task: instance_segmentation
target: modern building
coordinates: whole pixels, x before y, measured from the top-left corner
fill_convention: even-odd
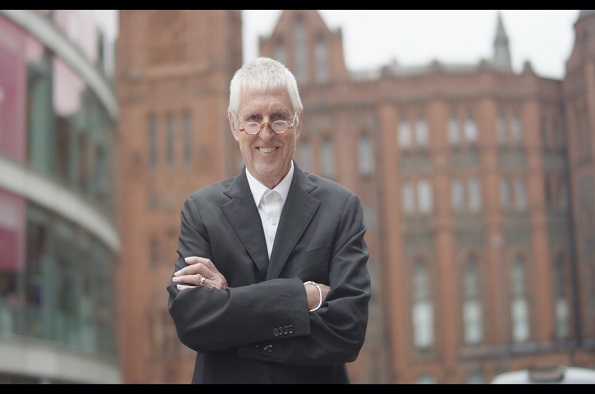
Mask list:
[[[120,255],[121,241],[116,221],[118,204],[117,183],[117,126],[119,111],[115,93],[106,70],[106,57],[114,48],[96,28],[92,13],[88,10],[0,10],[0,383],[121,383],[122,379],[116,336],[114,271]]]
[[[370,72],[352,72],[345,67],[341,28],[331,32],[317,10],[283,10],[270,35],[259,39],[260,54],[282,60],[297,75],[306,112],[296,160],[305,170],[334,179],[355,191],[364,202],[373,286],[368,336],[358,359],[349,365],[353,383],[486,383],[503,371],[524,369],[540,361],[595,368],[595,11],[577,12],[574,46],[562,81],[537,75],[527,61],[520,73],[513,71],[504,20],[497,18],[492,57],[473,64],[446,64],[439,61],[409,68],[393,62]],[[235,174],[241,166],[240,155],[226,122],[229,79],[242,62],[240,10],[128,10],[120,12],[117,82],[120,111],[120,138],[122,259],[118,276],[119,308],[123,380],[128,383],[187,383],[190,379],[196,354],[180,344],[168,313],[165,287],[174,267],[181,203],[190,192],[215,180]]]

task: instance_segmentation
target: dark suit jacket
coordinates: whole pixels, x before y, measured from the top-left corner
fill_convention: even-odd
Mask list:
[[[345,363],[356,360],[365,338],[371,285],[367,269],[368,251],[364,238],[365,230],[361,203],[356,195],[337,183],[302,171],[295,164],[294,175],[283,210],[269,262],[261,220],[250,190],[244,167],[238,176],[206,186],[188,197],[181,210],[181,224],[175,270],[185,267],[184,258],[193,255],[210,258],[227,280],[229,287],[225,290],[200,287],[179,291],[171,280],[167,286],[169,297],[168,307],[181,342],[198,353],[192,383],[350,383]],[[326,284],[332,288],[319,310],[309,313],[303,282],[309,280]]]

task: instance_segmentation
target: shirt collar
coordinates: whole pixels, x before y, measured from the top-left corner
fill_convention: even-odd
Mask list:
[[[262,197],[269,189],[265,186],[259,181],[247,170],[246,171],[247,178],[255,203],[257,207],[259,205]],[[282,199],[282,202],[286,200],[293,176],[294,172],[294,165],[292,159],[290,169],[287,174],[281,181],[273,190],[279,193]]]

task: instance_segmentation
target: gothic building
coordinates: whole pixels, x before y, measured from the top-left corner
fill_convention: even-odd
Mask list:
[[[364,203],[373,290],[367,339],[358,359],[349,366],[353,383],[487,383],[499,372],[524,368],[534,363],[555,362],[595,369],[595,11],[581,11],[574,26],[575,40],[563,80],[540,77],[527,61],[519,74],[513,71],[504,20],[498,16],[491,58],[472,64],[446,64],[439,61],[410,68],[388,63],[367,74],[346,69],[341,28],[331,32],[317,10],[283,10],[270,35],[259,40],[259,54],[283,61],[297,76],[305,108],[304,125],[295,159],[303,169],[335,180],[356,192]],[[120,12],[116,78],[120,110],[120,195],[121,261],[118,269],[119,343],[125,383],[186,383],[191,377],[195,354],[180,344],[167,310],[166,286],[175,261],[180,207],[187,194],[207,183],[238,173],[242,159],[226,122],[228,82],[242,61],[241,10],[126,10]]]

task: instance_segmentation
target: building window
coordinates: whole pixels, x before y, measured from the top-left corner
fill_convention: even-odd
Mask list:
[[[323,83],[327,82],[329,78],[328,66],[328,51],[327,47],[326,42],[323,37],[318,37],[315,44],[315,54],[316,76],[316,81],[319,83]]]
[[[418,181],[418,205],[420,213],[431,213],[433,206],[432,189],[431,184],[429,180],[421,179],[423,180]]]
[[[69,182],[69,164],[71,157],[71,126],[69,121],[63,117],[59,116],[56,121],[56,136],[55,153],[54,155],[56,174],[62,181]]]
[[[511,123],[511,128],[512,140],[514,144],[519,145],[522,143],[522,130],[520,118],[519,119],[518,115],[514,115],[512,118]]]
[[[553,274],[554,306],[555,326],[557,339],[562,340],[569,338],[569,324],[570,312],[568,292],[568,286],[569,282],[565,263],[561,256],[557,256],[553,264]]]
[[[298,152],[299,158],[299,165],[303,171],[307,172],[311,172],[311,148],[309,143],[307,139],[302,139],[299,144]]]
[[[106,152],[106,148],[105,147],[97,145],[94,150],[95,164],[93,169],[94,177],[93,175],[95,194],[98,201],[104,201],[108,199],[110,194],[110,185],[109,162]]]
[[[321,160],[322,164],[322,173],[324,177],[331,179],[335,177],[334,161],[333,146],[331,139],[329,137],[325,137],[323,141],[321,146],[322,154]]]
[[[166,134],[167,140],[166,144],[167,160],[168,164],[170,165],[174,163],[174,149],[175,137],[174,120],[173,115],[168,115],[166,119]]]
[[[150,264],[153,269],[157,268],[160,260],[159,245],[158,237],[154,236],[150,238],[150,245],[149,249],[150,251]]]
[[[526,280],[526,269],[525,262],[517,255],[513,264],[511,286],[511,310],[512,332],[512,338],[514,343],[519,343],[527,341],[529,338],[529,310],[527,297]]]
[[[414,183],[410,181],[407,181],[402,183],[402,204],[403,212],[407,214],[413,214],[415,211],[415,200]]]
[[[411,129],[410,131],[409,123],[405,120],[400,120],[398,128],[398,141],[399,145],[402,149],[406,149],[411,148],[412,140]]]
[[[470,177],[467,184],[468,188],[469,206],[469,210],[475,212],[479,211],[482,206],[481,200],[482,201],[480,184],[477,177]]]
[[[372,205],[368,203],[363,203],[363,217],[364,223],[368,229],[372,231],[375,229],[376,223],[376,211],[375,206]]]
[[[362,177],[367,177],[371,176],[373,172],[374,162],[373,157],[372,146],[368,134],[364,133],[359,136],[358,153],[359,172]]]
[[[523,211],[527,209],[526,185],[524,180],[520,178],[515,178],[515,188],[514,192],[515,196],[515,203],[516,207],[519,211]]]
[[[421,118],[416,120],[415,130],[416,146],[419,148],[427,148],[428,142],[428,132],[426,120]]]
[[[505,117],[501,114],[499,114],[497,119],[496,126],[496,133],[497,141],[498,145],[505,145],[506,143],[506,121]]]
[[[466,206],[469,211],[478,212],[481,207],[481,191],[479,182],[477,177],[471,177],[467,179],[456,178],[451,181],[451,190],[452,208],[456,211],[461,211],[465,209]]]
[[[184,144],[183,148],[184,162],[186,166],[190,167],[192,163],[192,148],[193,144],[192,131],[192,116],[188,113],[184,113],[183,118],[183,134]]]
[[[568,190],[566,177],[562,176],[557,176],[555,186],[556,184],[556,200],[557,204],[556,204],[559,209],[564,210],[568,208]]]
[[[540,120],[540,133],[542,148],[547,148],[552,146],[552,141],[551,143],[550,135],[548,129],[548,121],[546,117],[542,116]]]
[[[472,345],[479,344],[483,338],[483,328],[482,326],[483,316],[479,293],[478,267],[475,259],[470,257],[464,264],[462,276],[463,280],[462,294],[463,306],[463,320],[464,340],[465,344]]]
[[[451,146],[455,146],[459,144],[460,142],[460,128],[459,121],[456,115],[452,115],[449,117],[448,124],[448,136],[449,142]]]
[[[416,181],[407,181],[403,182],[401,187],[402,199],[402,208],[404,213],[409,214],[417,212],[423,214],[430,213],[433,209],[432,185],[430,181],[426,179],[421,179]]]
[[[551,132],[554,146],[558,148],[565,148],[566,143],[565,136],[567,135],[563,131],[560,125],[564,123],[562,121],[558,115],[554,115],[551,120]]]
[[[468,115],[465,124],[465,128],[464,130],[467,143],[471,144],[475,144],[477,141],[477,136],[478,132],[475,120],[474,119],[471,115]]]
[[[154,169],[157,165],[158,159],[158,132],[157,121],[155,116],[150,116],[149,121],[148,129],[149,139],[148,137],[149,145],[149,159],[150,167]]]
[[[451,181],[451,192],[452,208],[456,211],[463,210],[464,206],[464,196],[463,183],[460,178],[456,178]]]
[[[433,345],[434,339],[434,322],[433,307],[431,301],[431,287],[429,279],[429,274],[425,263],[421,261],[417,261],[414,266],[413,289],[413,306],[412,315],[414,343],[417,349],[428,349]]]
[[[515,209],[519,211],[525,211],[528,205],[527,201],[526,186],[525,180],[517,176],[513,176],[509,177],[502,177],[500,180],[500,189],[501,207],[505,209]],[[547,198],[547,192],[546,194],[546,200]]]
[[[501,207],[505,209],[509,209],[511,204],[511,198],[510,183],[508,179],[504,177],[503,176],[500,180],[500,195]]]

